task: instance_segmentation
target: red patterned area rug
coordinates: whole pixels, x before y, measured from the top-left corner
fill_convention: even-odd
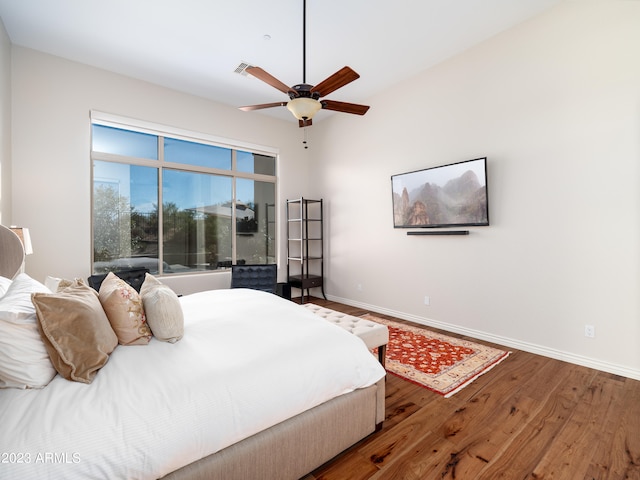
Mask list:
[[[365,313],[362,318],[386,325],[389,330],[389,342],[386,355],[386,367],[387,371],[433,391],[446,397],[450,397],[508,357],[509,352],[441,334],[419,327],[399,323]]]

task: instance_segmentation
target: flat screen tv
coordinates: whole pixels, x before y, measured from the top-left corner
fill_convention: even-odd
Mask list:
[[[472,226],[489,226],[489,218],[487,188],[487,172],[486,157],[470,160],[391,176],[392,187],[394,228],[426,228]]]

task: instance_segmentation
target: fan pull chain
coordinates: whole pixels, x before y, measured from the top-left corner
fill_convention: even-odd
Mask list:
[[[307,134],[307,128],[303,128],[303,133],[304,131],[303,137],[303,141],[304,149],[308,149]]]

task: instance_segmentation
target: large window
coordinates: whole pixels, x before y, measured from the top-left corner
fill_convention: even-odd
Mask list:
[[[99,273],[122,268],[145,267],[155,274],[165,274],[204,271],[227,268],[234,264],[258,264],[275,263],[276,162],[274,153],[225,146],[198,136],[172,135],[134,126],[130,127],[94,119],[92,123],[93,203],[93,273]]]

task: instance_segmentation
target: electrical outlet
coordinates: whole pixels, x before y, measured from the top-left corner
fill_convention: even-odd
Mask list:
[[[426,305],[430,305],[430,297],[428,296],[424,296],[424,304]]]
[[[357,284],[357,290],[359,291],[363,291],[363,287],[362,284],[358,283],[360,284]]]
[[[584,336],[590,338],[594,338],[595,336],[595,327],[591,325],[585,325]]]

